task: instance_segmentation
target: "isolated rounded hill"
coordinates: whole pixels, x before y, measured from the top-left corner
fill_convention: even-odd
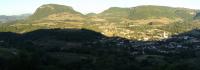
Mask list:
[[[37,9],[35,13],[30,17],[31,20],[35,20],[43,18],[53,14],[56,14],[66,12],[72,14],[77,14],[82,15],[82,14],[74,10],[72,7],[63,5],[53,4],[47,4],[43,5],[38,8]]]

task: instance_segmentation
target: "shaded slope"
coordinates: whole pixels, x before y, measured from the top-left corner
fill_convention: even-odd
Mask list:
[[[83,42],[96,40],[102,37],[104,37],[101,33],[97,33],[97,32],[85,29],[48,29],[50,30],[46,29],[41,29],[37,30],[23,34],[21,37],[25,39],[26,41],[26,39],[31,40],[48,40],[46,39],[55,40],[60,40],[72,42],[72,41],[77,42]]]

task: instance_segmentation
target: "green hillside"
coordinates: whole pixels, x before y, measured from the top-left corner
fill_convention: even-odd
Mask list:
[[[122,8],[116,7],[113,7],[109,8],[110,9],[103,11],[105,12],[103,12],[98,15],[105,17],[128,17],[130,12],[130,9],[128,8]]]
[[[82,14],[80,13],[75,11],[72,7],[63,5],[51,4],[45,4],[47,5],[43,5],[39,7],[36,11],[30,18],[31,20],[35,20],[43,18],[49,16],[49,15],[59,13],[66,12],[74,14]]]
[[[171,18],[175,17],[176,14],[174,13],[174,9],[170,8],[171,7],[157,6],[140,6],[132,8],[132,10],[130,14],[130,18],[134,19],[138,19],[153,18],[164,17]]]
[[[158,18],[162,17],[174,19],[175,18],[190,19],[194,17],[195,16],[194,13],[195,15],[195,10],[183,8],[175,8],[164,6],[158,6],[146,5],[144,6],[140,6],[129,8],[124,8],[114,7],[110,8],[99,14],[102,17],[129,17],[131,19],[145,19]]]

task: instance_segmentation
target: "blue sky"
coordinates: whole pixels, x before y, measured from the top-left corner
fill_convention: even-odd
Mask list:
[[[177,7],[181,7],[195,9],[200,9],[200,0],[1,0],[0,3],[0,15],[16,15],[26,13],[32,13],[40,6],[44,4],[48,4],[51,3],[56,4],[60,4],[64,5],[71,6],[76,10],[80,12],[85,14],[88,13],[92,12],[99,13],[106,9],[108,9],[110,7],[132,7],[140,5],[157,5],[166,6]]]

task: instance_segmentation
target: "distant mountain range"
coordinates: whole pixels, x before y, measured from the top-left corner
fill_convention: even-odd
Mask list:
[[[103,19],[110,21],[111,20],[122,20],[123,22],[123,19],[133,20],[148,19],[157,19],[166,18],[170,20],[170,21],[183,20],[193,20],[194,18],[197,19],[199,15],[199,14],[198,10],[193,9],[181,8],[176,8],[164,6],[163,6],[145,5],[133,7],[128,8],[112,7],[106,10],[101,13],[95,14],[97,13],[91,13],[84,15],[79,12],[75,11],[72,7],[63,5],[53,4],[47,4],[40,6],[35,12],[35,13],[29,17],[29,19],[34,20],[42,20],[40,19],[46,18],[53,15],[54,15],[55,17],[56,13],[58,18],[63,16],[63,13],[66,14],[73,16],[73,14],[78,15],[84,18],[87,17],[95,17]]]
[[[176,8],[164,6],[159,6],[147,5],[132,7],[128,8],[112,7],[106,10],[101,13],[95,14],[97,13],[90,13],[86,15],[84,15],[79,12],[75,11],[72,7],[63,5],[53,4],[47,4],[40,6],[32,15],[30,14],[26,14],[10,16],[0,15],[0,22],[4,23],[10,21],[18,20],[23,19],[29,17],[29,19],[34,20],[41,20],[42,18],[46,18],[49,16],[57,14],[61,14],[60,15],[56,17],[62,16],[61,13],[74,14],[81,16],[85,16],[89,17],[93,16],[94,17],[106,19],[109,21],[111,19],[115,20],[115,19],[119,20],[123,18],[126,19],[132,20],[145,19],[157,19],[161,18],[176,19],[183,20],[192,19],[198,19],[200,15],[199,11],[194,9],[180,8]],[[73,16],[72,14],[71,16]]]
[[[168,23],[180,21],[189,20],[198,19],[199,13],[198,14],[198,10],[193,9],[181,8],[176,8],[164,6],[160,6],[146,5],[139,6],[127,8],[113,7],[110,8],[106,10],[101,13],[95,14],[97,13],[91,13],[84,15],[79,12],[75,11],[72,7],[63,5],[53,4],[45,4],[47,5],[43,5],[38,8],[33,15],[31,15],[29,19],[34,20],[40,20],[48,17],[54,15],[55,18],[55,16],[58,18],[63,18],[63,16],[69,15],[75,17],[76,14],[76,17],[81,17],[82,19],[86,19],[84,18],[88,17],[92,20],[95,16],[95,19],[102,19],[107,21],[111,21],[112,22],[113,20],[119,22],[124,21],[124,19],[129,20],[128,22],[135,22],[135,20],[138,20],[140,23],[140,20],[147,20],[148,22],[148,19],[157,19],[160,21],[158,22],[165,23],[161,21],[163,21],[163,18],[166,23]],[[70,18],[69,16],[64,18],[66,18],[66,19]],[[157,22],[159,21],[154,21]]]
[[[157,18],[161,17],[172,18],[191,18],[193,17],[198,13],[197,10],[193,9],[181,8],[175,8],[164,6],[160,6],[146,5],[142,5],[144,6],[139,6],[127,8],[113,7],[110,8],[106,10],[101,13],[97,14],[96,15],[104,17],[123,17],[135,19],[140,19]],[[82,14],[78,12],[73,9],[72,7],[68,6],[53,4],[47,4],[45,5],[40,6],[32,16],[32,17],[36,17],[38,18],[48,16],[51,14],[66,12],[71,13],[78,14]],[[94,12],[93,15],[95,15]],[[90,12],[89,14],[91,14]]]
[[[21,15],[16,15],[10,16],[4,15],[0,15],[0,21],[1,23],[5,23],[10,21],[21,20],[26,18],[30,16],[32,14],[23,14]]]

